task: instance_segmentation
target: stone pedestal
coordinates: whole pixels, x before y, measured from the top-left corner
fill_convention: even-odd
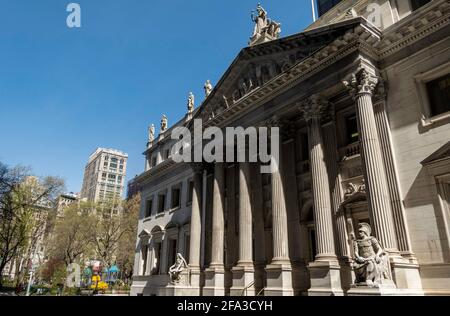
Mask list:
[[[310,263],[308,267],[310,274],[311,287],[308,291],[308,296],[343,296],[344,294],[341,286],[340,275],[340,264],[336,261],[315,261],[317,262]]]
[[[253,265],[239,265],[232,268],[233,281],[233,285],[230,291],[230,296],[254,296],[257,294],[255,290],[254,281],[254,275],[255,271]]]
[[[370,287],[362,285],[351,285],[350,289],[347,293],[348,296],[396,296],[401,295],[395,285],[392,281],[384,281],[387,282],[376,287]]]
[[[293,296],[294,292],[292,282],[292,268],[290,263],[288,264],[271,264],[266,267],[267,279],[267,285],[264,291],[264,296]]]
[[[224,286],[225,280],[225,271],[223,267],[211,267],[206,269],[205,270],[205,285],[203,289],[203,296],[225,296],[225,290]]]
[[[401,262],[395,261],[391,262],[391,266],[393,277],[398,288],[403,294],[401,295],[424,295],[421,278],[419,271],[419,265],[408,262],[405,260],[407,262]]]

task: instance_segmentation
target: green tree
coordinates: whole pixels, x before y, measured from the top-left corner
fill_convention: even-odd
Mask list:
[[[52,203],[57,195],[64,187],[64,182],[60,179],[53,177],[48,177],[41,179],[35,177],[31,177],[29,168],[25,168],[19,166],[12,168],[0,163],[0,275],[2,275],[6,265],[19,256],[30,252],[37,239],[41,236],[46,218],[46,214],[45,210],[52,207]],[[2,286],[2,280],[0,277],[0,289]]]

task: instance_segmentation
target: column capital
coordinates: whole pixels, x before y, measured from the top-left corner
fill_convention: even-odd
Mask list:
[[[304,100],[298,103],[299,109],[303,114],[305,121],[309,121],[313,119],[319,119],[321,118],[324,111],[327,107],[328,105],[328,101],[324,100],[320,95],[315,94]]]
[[[354,73],[350,74],[346,79],[342,81],[343,85],[348,89],[351,96],[355,99],[359,96],[365,94],[373,95],[376,87],[379,82],[379,77],[370,73],[367,69],[361,68]]]

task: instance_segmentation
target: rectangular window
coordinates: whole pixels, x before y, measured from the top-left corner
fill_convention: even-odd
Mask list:
[[[116,158],[111,158],[111,162],[113,163],[117,163],[118,161],[118,159]]]
[[[355,115],[351,116],[350,116],[345,119],[346,129],[346,136],[347,144],[351,144],[355,143],[359,141],[359,134],[357,124],[357,119]]]
[[[432,0],[411,0],[412,10],[414,11],[418,9],[431,1]]]
[[[142,275],[146,275],[148,253],[148,246],[146,245],[142,247]]]
[[[159,194],[158,197],[158,214],[161,213],[163,213],[165,211],[166,195],[167,194]]]
[[[151,216],[152,215],[153,205],[153,200],[151,199],[146,201],[145,216],[147,218]]]
[[[177,248],[177,240],[173,239],[170,239],[169,242],[169,246],[168,263],[169,265],[167,266],[170,266],[174,264],[176,260]]]
[[[430,109],[430,115],[435,116],[450,111],[450,73],[446,75],[426,83],[426,88],[429,99]]]
[[[172,204],[171,207],[172,209],[177,208],[181,206],[180,195],[181,190],[180,186],[179,186],[172,189],[171,204]]]
[[[154,275],[158,275],[160,272],[161,264],[160,260],[161,248],[161,244],[160,242],[156,242],[154,246],[154,257],[152,274]]]

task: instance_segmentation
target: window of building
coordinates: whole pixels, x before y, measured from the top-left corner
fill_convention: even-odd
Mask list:
[[[153,266],[152,273],[153,275],[157,275],[160,273],[161,269],[161,262],[160,258],[161,250],[161,242],[155,242],[154,247],[154,253]]]
[[[171,203],[172,204],[171,207],[172,209],[179,208],[181,205],[181,185],[175,186],[177,187],[172,188]]]
[[[450,73],[446,75],[426,83],[427,94],[429,98],[430,112],[431,116],[436,116],[444,113],[450,111]]]
[[[177,240],[175,239],[169,239],[168,244],[169,253],[168,254],[168,266],[172,266],[175,262],[176,261],[177,247]]]
[[[416,82],[419,101],[421,108],[421,126],[428,129],[438,125],[444,124],[450,121],[450,61],[437,67],[421,73],[414,77]]]
[[[142,258],[142,275],[146,275],[148,254],[148,245],[144,245],[142,248],[142,254],[141,252]]]
[[[153,158],[152,156],[151,163],[151,167],[155,167],[157,163],[157,159],[155,155]]]
[[[347,144],[351,144],[355,143],[359,141],[359,135],[356,115],[348,116],[345,120],[346,136]]]
[[[163,213],[165,211],[166,195],[165,193],[160,193],[158,196],[158,214]]]
[[[432,0],[411,0],[412,10],[414,11],[418,9],[431,1]]]
[[[146,201],[145,210],[145,217],[147,218],[151,216],[152,215],[153,207],[153,199],[150,199]]]
[[[324,14],[341,1],[342,0],[318,0],[317,3],[319,16],[321,16]]]
[[[118,161],[118,159],[113,157],[112,159],[111,157],[111,162],[113,163],[117,163]]]

